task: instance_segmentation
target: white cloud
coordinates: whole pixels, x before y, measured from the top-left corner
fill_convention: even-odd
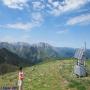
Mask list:
[[[8,24],[0,25],[0,28],[12,29],[23,30],[30,30],[35,27],[36,27],[40,26],[36,23],[26,23],[18,22],[20,23],[16,23],[10,24],[12,23]]]
[[[26,9],[29,10],[27,11],[34,9],[32,10],[37,10],[35,11],[40,10],[38,11],[45,9],[46,7],[46,12],[48,12],[53,15],[58,16],[63,13],[69,11],[73,10],[78,9],[87,3],[90,2],[90,0],[62,0],[64,1],[56,0],[48,0],[48,2],[45,2],[45,0],[35,0],[37,1],[33,0],[35,1],[31,0],[2,0],[4,4],[5,5],[9,7],[9,8],[18,9],[22,10],[23,8],[28,6],[28,7],[29,7],[29,8]],[[32,8],[30,8],[29,6],[30,6],[31,4]],[[47,8],[49,8],[49,12],[48,9]]]
[[[4,38],[0,37],[0,42],[15,42],[15,39],[13,37],[9,36],[6,36],[2,37]]]
[[[31,30],[34,26],[34,24],[32,23],[24,23],[18,22],[20,23],[8,24],[4,25],[0,25],[1,28],[8,28],[13,29],[26,30]]]
[[[78,9],[90,1],[88,0],[65,0],[62,2],[58,1],[48,0],[49,4],[51,4],[51,6],[50,10],[51,9],[50,13],[56,16],[60,15],[62,13],[76,9]],[[50,5],[48,5],[49,6],[50,8]]]
[[[74,9],[81,8],[79,7],[87,3],[87,0],[65,0],[65,2],[63,2],[64,6],[63,9],[64,7],[64,11],[73,10]]]
[[[11,43],[20,42],[27,42],[27,44],[30,40],[30,36],[28,35],[23,35],[19,37],[13,36],[10,35],[10,36],[7,35],[3,37],[0,37],[0,42],[7,42]]]
[[[84,15],[77,16],[68,20],[67,23],[67,25],[71,25],[80,24],[90,24],[90,14],[82,14]]]
[[[33,8],[35,10],[41,10],[45,8],[45,4],[43,2],[39,1],[34,1],[36,2],[32,2]]]
[[[32,13],[32,18],[31,16],[32,21],[27,23],[18,22],[14,23],[4,24],[5,25],[0,25],[0,28],[5,28],[12,29],[25,30],[31,30],[33,28],[38,27],[42,24],[43,20],[43,17],[41,13]]]
[[[48,0],[49,3],[52,3],[54,1],[52,0]]]
[[[4,4],[5,5],[9,7],[9,8],[18,9],[22,10],[25,6],[28,6],[27,2],[29,1],[27,0],[2,0]]]
[[[44,20],[43,19],[43,15],[41,13],[37,12],[38,13],[34,12],[36,13],[32,13],[31,18],[31,22],[24,23],[22,22],[11,23],[5,24],[2,25],[1,23],[0,28],[11,29],[24,30],[31,30],[33,28],[41,26],[41,24],[42,24]]]
[[[43,16],[41,13],[37,12],[36,13],[32,13],[32,21],[34,24],[41,25],[43,21],[44,21]]]
[[[59,34],[63,34],[69,31],[66,29],[63,30],[60,30],[55,33]]]

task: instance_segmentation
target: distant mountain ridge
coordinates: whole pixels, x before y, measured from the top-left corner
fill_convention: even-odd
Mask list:
[[[52,46],[47,43],[39,42],[41,43],[34,44],[30,44],[22,42],[12,43],[13,44],[5,42],[0,42],[0,48],[5,48],[11,52],[16,54],[20,57],[29,61],[30,61],[30,63],[34,64],[46,59],[47,58],[72,58],[74,55],[76,49],[75,48],[61,47],[56,47]],[[87,53],[87,57],[90,58],[90,51],[88,48]]]
[[[36,63],[42,60],[43,59],[47,58],[51,58],[52,57],[53,58],[58,56],[56,51],[55,51],[53,47],[48,44],[44,43],[35,44],[31,45],[26,43],[22,43],[20,42],[12,44],[5,42],[1,42],[0,44],[0,48],[5,48],[12,52],[25,59],[28,59],[32,64],[35,63]]]

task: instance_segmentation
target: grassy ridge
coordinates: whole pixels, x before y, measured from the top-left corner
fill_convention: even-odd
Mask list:
[[[24,90],[90,90],[90,76],[82,78],[76,78],[73,74],[73,60],[55,60],[51,61],[48,61],[34,66],[30,67],[24,69],[25,75],[24,86]],[[0,76],[0,87],[4,85],[9,86],[13,85],[17,85],[17,78],[18,72],[12,72],[14,73],[9,73],[3,76]],[[90,63],[90,62],[86,64],[88,64],[89,67]]]

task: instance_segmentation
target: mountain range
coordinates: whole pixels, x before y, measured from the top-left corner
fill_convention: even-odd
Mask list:
[[[26,59],[30,61],[32,62],[30,63],[35,63],[36,61],[36,63],[41,60],[47,58],[56,58],[58,57],[61,58],[59,57],[64,58],[69,58],[73,57],[76,49],[75,48],[61,47],[56,47],[52,46],[47,43],[39,42],[41,43],[34,44],[30,44],[22,42],[13,43],[1,42],[0,43],[0,49],[4,48],[13,53],[24,59]],[[89,59],[90,55],[90,49],[87,49],[87,56]]]
[[[72,58],[74,55],[76,49],[75,48],[61,47],[56,47],[52,46],[47,43],[39,42],[41,43],[34,44],[30,44],[22,42],[13,43],[1,42],[0,43],[0,52],[1,52],[3,48],[4,52],[2,53],[6,53],[7,56],[9,52],[10,53],[14,54],[10,56],[12,56],[12,58],[15,57],[15,54],[17,58],[17,56],[21,59],[19,61],[18,60],[18,59],[16,60],[19,62],[22,58],[23,60],[21,61],[25,61],[31,63],[29,64],[34,64],[44,60],[48,58]],[[87,51],[87,57],[90,58],[90,51],[88,48]],[[1,56],[3,56],[2,54]]]
[[[36,63],[44,59],[49,58],[65,57],[67,58],[68,57],[72,57],[74,54],[75,49],[71,48],[67,48],[63,47],[64,48],[54,47],[46,43],[42,43],[42,42],[37,44],[33,44],[31,45],[27,43],[17,42],[19,43],[13,43],[13,44],[5,42],[1,42],[0,44],[0,48],[4,48],[15,54],[16,54],[20,57],[28,60],[30,61],[30,63],[34,64],[32,63]]]
[[[43,61],[47,59],[53,59],[53,58],[57,59],[68,58],[72,58],[74,55],[76,49],[75,48],[61,47],[56,47],[52,46],[47,43],[39,42],[41,43],[34,44],[30,44],[22,42],[12,43],[4,42],[0,42],[0,71],[1,69],[0,73],[1,72],[3,67],[6,67],[6,69],[10,68],[9,70],[11,70],[12,72],[11,68],[15,69],[19,66],[25,66],[30,65],[28,66],[36,64]],[[86,54],[87,58],[90,58],[90,49],[87,49]],[[7,72],[8,70],[4,70],[3,72]]]

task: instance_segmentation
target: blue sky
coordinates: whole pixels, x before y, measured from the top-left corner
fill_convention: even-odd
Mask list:
[[[54,46],[63,47],[82,47],[84,42],[86,41],[87,45],[87,48],[90,48],[90,0],[0,0],[0,41],[7,42],[26,42],[31,44],[35,43],[44,42],[48,43]]]

